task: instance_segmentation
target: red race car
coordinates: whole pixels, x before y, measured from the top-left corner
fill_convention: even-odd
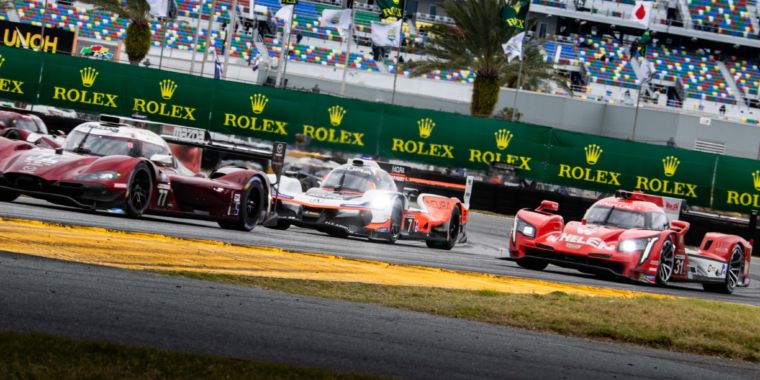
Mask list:
[[[172,155],[169,147],[163,139],[152,132],[122,124],[103,122],[88,122],[77,127],[69,134],[63,147],[55,149],[40,147],[26,141],[12,140],[0,137],[0,201],[12,201],[22,194],[56,203],[96,210],[106,210],[139,218],[143,213],[164,214],[179,217],[214,220],[223,228],[249,231],[268,214],[271,202],[268,179],[263,172],[234,168],[223,168],[213,171],[209,176],[189,170]]]
[[[749,272],[752,244],[739,236],[716,233],[706,233],[699,248],[687,247],[683,240],[690,227],[687,222],[669,219],[666,211],[672,211],[671,199],[637,192],[618,191],[615,196],[599,200],[588,209],[582,221],[565,223],[561,216],[554,213],[558,210],[557,202],[545,201],[535,210],[524,209],[517,212],[509,239],[510,259],[514,260],[522,267],[535,270],[543,270],[549,263],[599,275],[610,274],[641,282],[662,285],[677,281],[702,283],[705,290],[715,292],[732,293],[736,287],[747,287],[750,281]],[[674,208],[680,207],[679,201]]]
[[[21,140],[31,142],[38,146],[52,148],[56,148],[62,145],[65,140],[61,137],[50,134],[46,125],[38,116],[31,114],[22,114],[10,111],[0,111],[0,136],[15,140]]]

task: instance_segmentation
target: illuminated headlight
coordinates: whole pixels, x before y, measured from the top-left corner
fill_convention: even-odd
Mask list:
[[[618,249],[620,252],[631,253],[643,251],[646,247],[650,239],[627,239],[629,240],[624,240],[619,243]]]
[[[120,173],[111,171],[104,171],[100,172],[89,173],[83,174],[77,177],[77,179],[84,180],[96,180],[107,181],[114,180],[120,177],[121,175]]]
[[[368,206],[373,209],[380,209],[384,210],[388,209],[392,206],[392,202],[390,198],[386,197],[378,197],[373,199],[369,202]]]
[[[525,236],[530,238],[534,238],[535,236],[536,230],[534,226],[518,218],[516,218],[515,223],[516,223],[515,232],[519,232]]]

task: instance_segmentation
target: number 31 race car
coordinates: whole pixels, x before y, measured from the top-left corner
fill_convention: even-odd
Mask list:
[[[102,122],[89,122],[76,127],[67,138],[63,147],[55,149],[44,148],[25,141],[15,141],[0,137],[0,201],[12,201],[22,194],[56,203],[94,210],[105,210],[121,212],[131,217],[139,217],[144,213],[165,214],[178,217],[214,220],[223,228],[249,231],[269,213],[269,181],[262,172],[232,168],[222,168],[211,173],[209,177],[191,171],[171,155],[170,148],[162,138],[150,131],[121,124]]]
[[[425,240],[429,248],[452,249],[460,238],[467,220],[468,209],[459,199],[424,193],[418,195],[415,206],[405,194],[399,191],[393,178],[374,161],[355,159],[349,163],[333,169],[325,178],[320,187],[303,192],[299,182],[293,178],[281,177],[279,192],[274,194],[277,204],[275,210],[279,217],[276,228],[285,229],[292,225],[316,229],[334,236],[345,237],[351,235],[392,243],[400,239]]]
[[[745,287],[750,284],[749,269],[751,254],[751,244],[739,236],[716,233],[706,233],[699,248],[685,247],[684,238],[689,229],[689,223],[677,220],[669,221],[666,211],[669,199],[637,192],[618,191],[615,196],[600,200],[588,209],[582,221],[565,223],[562,217],[554,213],[558,210],[557,202],[545,201],[535,210],[523,209],[517,213],[509,239],[510,258],[524,268],[542,270],[550,263],[561,266],[575,268],[586,273],[611,274],[637,281],[662,285],[677,281],[702,283],[705,290],[715,292],[732,293],[736,287]]]

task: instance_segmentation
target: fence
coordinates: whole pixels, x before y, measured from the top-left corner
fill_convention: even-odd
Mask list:
[[[142,115],[153,121],[184,125],[224,133],[292,143],[301,138],[308,138],[312,146],[339,151],[433,164],[445,167],[484,170],[493,162],[513,164],[523,176],[549,183],[606,192],[638,188],[652,193],[684,198],[691,204],[744,212],[760,207],[760,165],[756,161],[559,130],[541,126],[439,112],[211,79],[121,64],[0,47],[0,96],[10,99],[93,112],[130,116]]]

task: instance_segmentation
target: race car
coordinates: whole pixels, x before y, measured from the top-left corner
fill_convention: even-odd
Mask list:
[[[747,287],[750,281],[749,270],[751,255],[751,244],[739,236],[716,233],[706,233],[699,248],[687,247],[684,239],[689,229],[687,221],[671,220],[666,212],[676,208],[668,198],[636,192],[618,191],[614,196],[599,200],[589,208],[580,222],[573,221],[566,224],[561,216],[556,214],[559,206],[556,202],[544,201],[536,210],[524,209],[517,212],[509,238],[510,258],[523,268],[542,270],[549,264],[578,269],[583,272],[601,275],[611,275],[636,281],[664,286],[675,281],[702,283],[704,290],[731,294],[736,287]]]
[[[42,147],[55,148],[62,146],[64,139],[60,136],[50,134],[46,125],[38,116],[31,114],[26,115],[10,111],[0,111],[0,136],[15,140],[22,140],[30,142]]]
[[[54,149],[40,147],[28,142],[0,138],[0,201],[13,201],[22,194],[56,203],[94,210],[107,210],[137,218],[145,213],[164,214],[179,217],[214,220],[223,228],[250,231],[267,215],[271,201],[267,176],[261,172],[236,168],[221,168],[207,176],[189,170],[171,155],[170,148],[162,138],[152,132],[122,124],[103,122],[89,122],[77,126],[68,136],[63,147]]]
[[[285,229],[292,225],[310,228],[338,237],[357,236],[393,243],[400,239],[425,240],[428,247],[449,250],[455,246],[467,222],[468,209],[459,199],[424,193],[416,196],[416,202],[398,189],[393,178],[374,161],[354,158],[349,163],[337,167],[328,173],[321,186],[302,192],[299,180],[283,176],[274,191],[275,211],[279,218],[275,228]]]

